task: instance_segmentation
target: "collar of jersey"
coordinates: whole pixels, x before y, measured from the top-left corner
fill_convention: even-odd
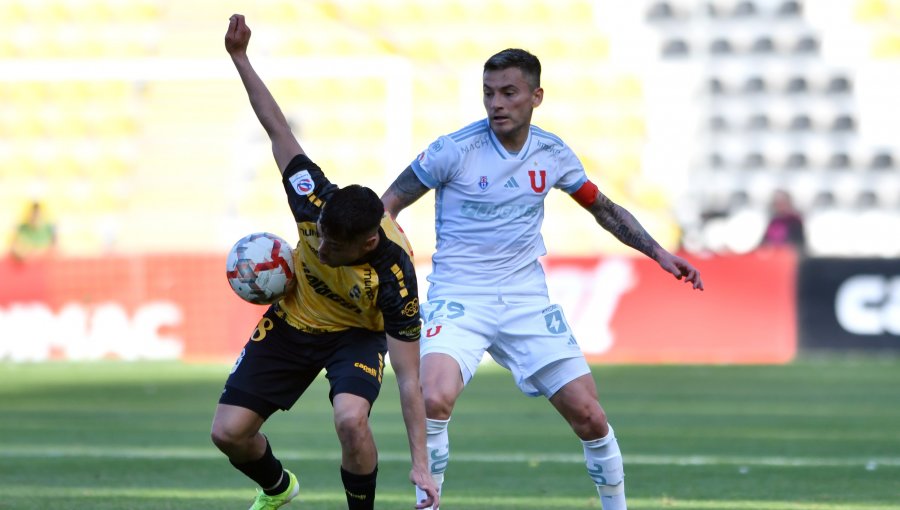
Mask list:
[[[496,152],[504,159],[513,159],[524,160],[529,151],[528,150],[532,141],[532,131],[531,126],[529,126],[527,139],[519,151],[517,155],[513,155],[508,152],[496,136],[492,129],[488,128],[489,138]]]

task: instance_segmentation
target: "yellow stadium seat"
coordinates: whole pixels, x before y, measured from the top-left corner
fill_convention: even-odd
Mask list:
[[[113,19],[120,21],[131,22],[154,22],[161,18],[163,11],[162,2],[151,0],[130,0],[114,2],[109,6]],[[103,0],[108,3],[111,0]]]
[[[873,58],[878,59],[893,59],[900,58],[900,33],[889,33],[876,37],[872,43],[871,53]]]
[[[853,8],[853,16],[855,20],[862,23],[866,23],[874,21],[883,20],[887,17],[890,9],[887,0],[857,0]]]
[[[28,3],[24,0],[10,0],[6,1],[0,2],[0,19],[2,19],[5,26],[15,26],[20,25],[26,21],[28,16],[25,4]]]

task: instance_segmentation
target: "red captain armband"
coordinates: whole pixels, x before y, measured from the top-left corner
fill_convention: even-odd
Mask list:
[[[599,194],[599,190],[597,186],[588,179],[576,192],[570,194],[571,197],[584,208],[590,207],[596,200]]]

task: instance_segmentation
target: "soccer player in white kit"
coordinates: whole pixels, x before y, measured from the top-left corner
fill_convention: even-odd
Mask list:
[[[530,396],[544,395],[570,425],[582,443],[588,474],[595,484],[604,510],[625,510],[623,457],[599,400],[593,376],[560,307],[550,302],[544,273],[538,258],[546,253],[540,230],[544,214],[544,198],[553,187],[567,193],[594,216],[597,222],[619,240],[658,262],[661,268],[702,291],[703,285],[699,272],[689,262],[664,250],[627,210],[612,202],[589,180],[579,159],[559,137],[530,124],[533,111],[542,101],[539,60],[527,51],[509,48],[489,58],[483,69],[483,101],[488,117],[436,140],[407,167],[381,197],[393,217],[431,189],[435,190],[436,245],[427,304],[422,308],[423,330],[421,375],[427,415],[427,445],[432,475],[440,487],[450,458],[448,426],[455,401],[475,373],[485,351],[511,372],[520,391]],[[426,496],[417,491],[417,503]]]

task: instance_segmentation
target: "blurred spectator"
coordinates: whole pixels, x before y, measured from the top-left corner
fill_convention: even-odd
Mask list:
[[[11,247],[11,255],[18,260],[23,260],[48,254],[56,247],[56,229],[54,224],[45,218],[44,210],[40,202],[34,200],[31,204],[25,217],[14,232]]]
[[[777,190],[772,194],[770,218],[761,243],[762,246],[778,246],[791,245],[801,254],[805,248],[805,236],[803,219],[799,211],[794,207],[792,199],[789,193],[783,190]]]

